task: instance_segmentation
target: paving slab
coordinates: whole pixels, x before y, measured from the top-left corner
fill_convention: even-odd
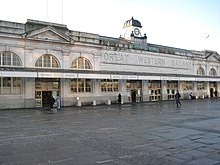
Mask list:
[[[78,164],[89,165],[102,164],[119,165],[123,164],[130,165],[146,165],[144,164],[154,165],[171,164],[169,165],[188,164],[220,164],[220,108],[220,99],[207,99],[203,100],[182,100],[182,107],[177,109],[174,101],[140,103],[136,103],[120,105],[115,104],[111,105],[88,106],[76,107],[63,107],[61,112],[51,111],[44,109],[28,109],[0,110],[0,164],[9,165],[17,164],[28,165],[32,164],[43,165],[56,164],[67,165]]]

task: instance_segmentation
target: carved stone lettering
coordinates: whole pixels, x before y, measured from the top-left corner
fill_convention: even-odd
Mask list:
[[[105,53],[104,54],[104,60],[105,62],[116,63],[120,63],[124,64],[122,63],[127,63],[128,59],[128,56],[130,56],[126,54],[122,54],[115,52],[107,52]]]

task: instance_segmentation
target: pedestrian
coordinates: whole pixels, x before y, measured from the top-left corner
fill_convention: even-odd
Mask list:
[[[218,93],[216,89],[215,91],[215,96],[217,99],[217,93]]]
[[[118,103],[121,104],[121,94],[119,92],[118,97]]]
[[[181,106],[180,98],[181,96],[178,90],[177,91],[175,95],[176,105],[177,107]]]
[[[61,100],[60,96],[57,96],[56,100],[57,104],[57,111],[61,111]]]
[[[53,110],[53,106],[55,102],[55,100],[53,96],[51,94],[50,103],[50,109]]]
[[[192,95],[192,91],[189,96],[190,96],[190,99],[196,99],[196,97]]]

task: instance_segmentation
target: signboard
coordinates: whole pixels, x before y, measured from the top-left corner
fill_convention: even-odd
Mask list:
[[[63,78],[77,78],[77,74],[75,73],[63,73]]]
[[[159,76],[138,76],[138,79],[141,80],[160,80],[162,78]]]
[[[38,76],[36,77],[49,78],[62,78],[63,76],[63,74],[61,73],[47,72],[38,72]]]
[[[0,77],[37,77],[37,72],[24,72],[10,71],[1,71],[0,73]]]
[[[97,79],[110,79],[110,75],[108,74],[78,74],[78,78],[84,78]]]

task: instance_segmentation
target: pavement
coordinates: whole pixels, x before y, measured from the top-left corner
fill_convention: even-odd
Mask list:
[[[68,107],[62,108],[61,112],[46,110],[48,109],[30,109],[0,110],[0,164],[3,165],[167,165],[176,165],[180,164],[187,165],[215,165],[220,164],[220,99],[206,99],[204,100],[182,100],[182,107],[176,108],[174,101],[126,104],[120,105],[104,105],[94,106]]]

